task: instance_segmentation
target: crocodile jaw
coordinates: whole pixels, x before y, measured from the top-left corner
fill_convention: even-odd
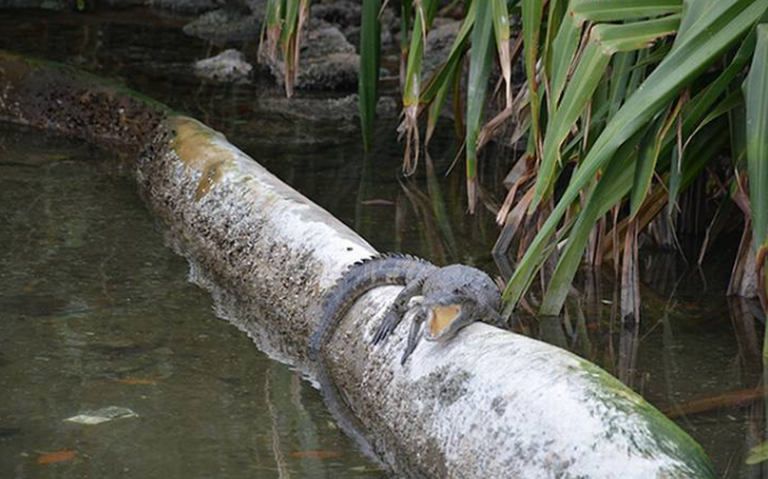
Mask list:
[[[426,339],[430,341],[440,341],[447,332],[452,329],[451,326],[461,313],[462,309],[462,304],[450,304],[448,305],[440,305],[434,306],[428,310]]]

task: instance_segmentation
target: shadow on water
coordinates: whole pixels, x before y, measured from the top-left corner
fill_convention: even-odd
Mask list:
[[[332,424],[317,394],[288,369],[259,355],[244,336],[212,317],[209,297],[186,282],[187,264],[166,250],[138,201],[129,180],[79,145],[33,133],[2,133],[0,227],[4,248],[0,253],[0,338],[5,338],[0,351],[0,390],[11,392],[0,397],[0,476],[30,475],[40,454],[66,449],[78,450],[73,478],[87,470],[96,475],[156,476],[160,473],[259,477],[373,475],[374,468]],[[113,79],[210,124],[275,174],[351,226],[380,250],[417,254],[438,263],[465,262],[499,275],[490,253],[499,231],[494,223],[493,198],[501,198],[506,156],[489,153],[481,163],[486,202],[474,217],[465,214],[465,185],[461,173],[446,176],[457,150],[448,127],[435,140],[415,179],[399,179],[401,148],[395,137],[396,116],[381,118],[370,155],[361,154],[355,100],[345,92],[330,96],[301,92],[290,102],[261,73],[248,85],[221,85],[195,79],[190,64],[221,49],[181,33],[183,21],[138,10],[114,14],[2,13],[0,47],[64,62]],[[724,299],[736,241],[723,241],[699,272],[671,252],[642,252],[641,318],[620,319],[619,296],[611,270],[581,273],[561,317],[535,319],[521,313],[512,328],[572,351],[606,368],[670,416],[703,445],[724,477],[766,478],[765,467],[744,464],[750,449],[763,441],[767,421],[761,353],[764,319],[748,301]],[[68,425],[60,420],[84,410],[113,404],[132,408],[140,417],[89,427]],[[255,44],[231,44],[253,54]]]

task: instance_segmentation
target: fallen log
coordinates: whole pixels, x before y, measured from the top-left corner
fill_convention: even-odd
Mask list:
[[[397,474],[411,477],[468,478],[478,477],[699,478],[716,477],[708,459],[697,443],[643,399],[597,366],[554,346],[482,324],[466,327],[450,344],[421,343],[405,366],[399,365],[407,328],[401,325],[384,345],[373,348],[369,341],[399,287],[381,287],[363,296],[347,315],[325,349],[328,372],[353,421],[359,439]],[[321,299],[350,264],[377,252],[341,222],[286,185],[207,126],[129,92],[73,70],[0,52],[0,119],[50,129],[100,143],[127,145],[140,153],[134,164],[139,189],[150,211],[168,231],[170,243],[191,262],[193,279],[213,292],[220,314],[248,333],[262,350],[312,376],[314,368],[308,357],[308,341],[319,315]]]

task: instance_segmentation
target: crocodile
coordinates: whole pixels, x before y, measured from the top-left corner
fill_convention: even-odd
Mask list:
[[[488,275],[475,268],[459,264],[446,266],[427,270],[405,285],[387,312],[383,321],[372,340],[374,345],[384,342],[409,312],[413,312],[407,344],[400,363],[404,364],[416,348],[422,336],[426,341],[444,343],[452,339],[460,329],[476,321],[489,321],[501,326],[505,325],[499,312],[501,304],[501,294],[499,289]],[[426,321],[426,329],[422,334],[422,325]]]
[[[321,319],[310,340],[310,358],[322,368],[320,358],[324,344],[328,341],[341,320],[360,296],[376,287],[386,285],[400,285],[404,287],[388,310],[381,325],[375,334],[372,343],[377,344],[384,342],[406,315],[413,316],[407,344],[401,360],[403,365],[416,348],[422,336],[428,341],[447,342],[463,327],[478,320],[489,320],[501,324],[502,320],[498,312],[501,304],[501,295],[499,289],[487,274],[475,268],[458,264],[442,267],[438,267],[424,260],[409,255],[385,254],[354,263],[345,273],[324,299]],[[426,331],[422,334],[421,330],[423,322],[427,323]]]

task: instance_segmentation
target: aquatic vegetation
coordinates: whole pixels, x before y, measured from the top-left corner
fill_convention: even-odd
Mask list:
[[[517,122],[517,136],[527,132],[527,149],[513,168],[513,182],[498,217],[503,229],[496,255],[511,254],[517,261],[504,293],[507,314],[517,307],[539,275],[544,285],[537,312],[547,315],[560,313],[579,265],[612,262],[622,285],[621,316],[638,318],[638,237],[647,232],[665,246],[678,246],[677,232],[686,217],[696,214],[697,204],[685,196],[693,185],[704,194],[699,197],[733,201],[745,215],[745,232],[732,281],[731,292],[744,294],[748,278],[759,278],[756,292],[766,310],[765,256],[768,251],[768,150],[764,142],[768,127],[768,78],[765,65],[767,0],[602,0],[531,0],[452,3],[448,8],[463,7],[463,23],[447,59],[428,80],[422,78],[425,39],[438,10],[437,0],[401,1],[403,95],[404,173],[414,173],[446,100],[451,95],[463,136],[469,212],[475,211],[478,195],[477,165],[479,149],[509,121]],[[360,106],[366,145],[371,132],[380,48],[376,39],[374,16],[378,1],[365,3],[361,49]],[[700,263],[722,225],[723,215],[714,214],[699,259]],[[524,85],[512,85],[512,67],[520,53],[527,77]],[[492,95],[501,95],[503,107],[488,121],[483,111]],[[496,64],[499,89],[492,93],[489,80]],[[421,142],[419,117],[426,113],[426,141]],[[459,94],[461,82],[466,82],[466,95]],[[509,28],[517,17],[522,26]],[[544,275],[543,265],[553,264]]]
[[[284,65],[284,84],[287,97],[292,96],[296,76],[299,66],[299,60],[301,32],[308,15],[309,0],[267,0],[266,16],[262,32],[262,40],[260,46],[260,54],[276,59],[279,46]]]

